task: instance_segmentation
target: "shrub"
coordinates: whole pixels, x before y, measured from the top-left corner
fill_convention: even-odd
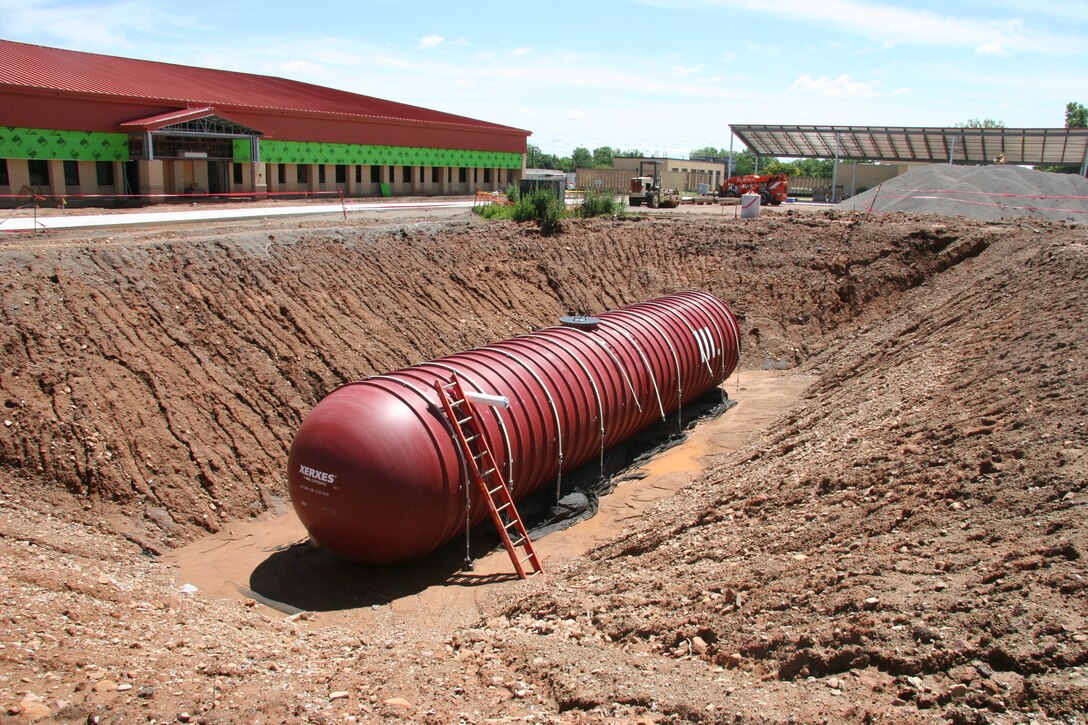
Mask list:
[[[487,204],[473,207],[473,211],[484,219],[496,219],[520,221],[530,221],[539,223],[542,231],[549,234],[560,231],[562,220],[566,215],[565,203],[557,199],[550,192],[539,190],[522,197],[515,187],[508,187],[507,194],[514,204],[510,205]]]
[[[488,204],[473,207],[473,211],[484,219],[513,219],[513,207],[495,204]]]
[[[515,221],[535,221],[540,223],[542,232],[553,233],[560,229],[562,220],[566,214],[565,204],[546,190],[538,190],[521,197],[515,202],[513,217]]]
[[[582,204],[578,212],[581,217],[588,218],[601,216],[622,217],[624,213],[625,205],[618,197],[610,192],[603,192],[595,188],[590,188],[585,191]]]

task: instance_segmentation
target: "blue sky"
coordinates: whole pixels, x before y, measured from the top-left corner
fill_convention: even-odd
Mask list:
[[[1066,102],[1088,103],[1088,0],[963,0],[900,2],[869,0],[678,0],[481,2],[406,0],[306,3],[159,2],[143,1],[0,0],[0,38],[64,48],[280,76],[507,124],[532,131],[529,142],[552,154],[567,155],[576,146],[610,146],[678,156],[702,146],[729,147],[729,123],[797,123],[873,125],[950,125],[972,118],[995,118],[1009,126],[1062,127]]]

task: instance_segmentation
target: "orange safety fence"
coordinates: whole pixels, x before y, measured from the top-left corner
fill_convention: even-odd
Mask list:
[[[474,207],[479,206],[493,205],[504,206],[512,206],[513,203],[504,192],[492,192],[481,190],[477,190],[475,194]]]

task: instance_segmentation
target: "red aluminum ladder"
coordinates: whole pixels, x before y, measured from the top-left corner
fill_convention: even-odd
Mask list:
[[[483,429],[472,403],[467,400],[457,375],[453,373],[449,382],[444,384],[436,379],[434,386],[447,416],[453,425],[457,441],[464,458],[469,476],[476,484],[487,506],[496,529],[519,577],[524,579],[543,570],[512,498],[507,484],[498,468],[483,433]],[[532,574],[526,574],[526,562],[532,567]]]

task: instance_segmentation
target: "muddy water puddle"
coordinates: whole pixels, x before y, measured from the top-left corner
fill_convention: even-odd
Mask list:
[[[408,625],[446,631],[471,623],[488,610],[490,595],[503,588],[489,585],[516,581],[508,557],[501,551],[479,556],[472,571],[464,571],[465,542],[456,540],[420,563],[398,567],[360,567],[308,547],[306,531],[292,511],[279,515],[228,524],[221,531],[169,554],[183,581],[198,588],[197,596],[216,599],[253,599],[283,616],[316,611],[318,623],[337,623],[363,629],[373,626]],[[637,477],[622,481],[612,493],[601,498],[599,511],[595,517],[533,542],[545,568],[566,558],[579,556],[628,527],[660,499],[672,495],[701,475],[716,458],[731,452],[762,432],[802,394],[814,378],[788,371],[743,371],[726,381],[725,388],[738,405],[719,417],[696,426],[683,442],[655,456],[641,467]]]

